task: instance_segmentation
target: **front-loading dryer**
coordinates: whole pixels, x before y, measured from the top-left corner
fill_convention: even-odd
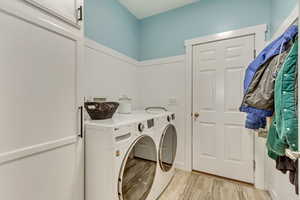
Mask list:
[[[158,161],[157,146],[155,142],[155,126],[148,126],[155,120],[151,116],[145,113],[134,113],[130,115],[116,115],[113,119],[98,121],[90,121],[86,123],[85,146],[85,158],[86,162],[85,173],[85,186],[86,200],[153,200],[157,198],[157,192],[155,192],[155,181],[159,167]]]
[[[158,193],[161,194],[166,188],[172,179],[175,174],[175,162],[177,150],[177,132],[175,124],[175,114],[171,112],[164,112],[160,114],[155,118],[156,124],[156,139],[157,143],[158,155],[159,168],[157,174],[157,182],[156,186],[158,189]]]

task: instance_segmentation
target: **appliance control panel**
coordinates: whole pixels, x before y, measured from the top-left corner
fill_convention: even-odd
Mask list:
[[[154,119],[149,119],[151,120],[147,120],[147,125],[148,129],[149,129],[153,127],[154,127]]]
[[[175,114],[172,114],[171,116],[172,120],[175,120],[176,119]]]
[[[176,119],[175,114],[170,114],[172,115],[168,115],[166,118],[168,123],[169,121],[169,123],[175,120]]]

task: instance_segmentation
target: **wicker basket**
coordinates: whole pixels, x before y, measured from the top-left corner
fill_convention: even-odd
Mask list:
[[[86,102],[85,104],[85,108],[87,111],[89,115],[92,120],[101,120],[108,119],[112,118],[112,117],[116,111],[119,105],[119,103],[115,102],[101,102],[103,103],[95,102]]]

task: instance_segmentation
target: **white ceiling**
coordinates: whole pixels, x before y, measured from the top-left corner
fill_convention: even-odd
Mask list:
[[[143,19],[143,18],[161,13],[173,9],[181,7],[185,5],[199,1],[200,0],[119,0],[119,2],[123,5],[134,15],[139,19]]]

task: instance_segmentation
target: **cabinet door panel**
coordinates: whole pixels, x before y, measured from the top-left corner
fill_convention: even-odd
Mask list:
[[[23,0],[49,13],[74,26],[80,27],[79,26],[79,24],[77,20],[77,8],[79,8],[82,4],[81,0]]]
[[[77,95],[77,69],[80,64],[81,44],[80,38],[44,19],[31,15],[26,12],[18,12],[17,6],[11,7],[1,1],[0,12],[0,25],[4,28],[0,32],[0,111],[0,199],[11,200],[83,200],[83,155],[82,140],[77,139],[78,130]]]
[[[68,137],[76,136],[77,132],[77,111],[76,107],[77,89],[77,41],[66,36],[47,29],[41,26],[8,14],[4,12],[0,12],[0,25],[5,28],[0,31],[0,91],[1,95],[0,104],[0,135],[2,139],[0,141],[0,153],[7,152]]]

